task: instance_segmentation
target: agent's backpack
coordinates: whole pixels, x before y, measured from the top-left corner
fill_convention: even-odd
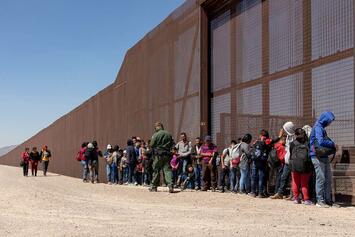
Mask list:
[[[309,148],[307,144],[302,144],[297,141],[293,141],[294,146],[292,148],[290,160],[291,170],[295,172],[304,173],[310,172],[311,168],[311,160],[309,154]]]

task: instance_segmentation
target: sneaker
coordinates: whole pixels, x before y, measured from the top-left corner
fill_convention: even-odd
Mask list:
[[[202,192],[206,192],[209,191],[205,188],[201,189]]]
[[[277,193],[269,198],[274,199],[283,199],[283,195],[282,195],[278,193]]]
[[[304,205],[313,205],[313,202],[309,200],[305,200],[304,203]]]
[[[317,207],[322,208],[328,208],[331,207],[324,202],[318,202],[316,205]]]
[[[220,194],[221,193],[224,193],[226,191],[223,189],[219,189]]]
[[[298,199],[296,199],[292,201],[294,202],[292,203],[297,204],[301,204],[301,201]]]
[[[124,185],[128,185],[130,183],[127,182],[125,183],[124,184]]]
[[[256,197],[255,193],[249,193],[248,196],[256,198],[254,197]]]
[[[171,187],[169,187],[169,193],[174,193],[174,189],[171,185]]]
[[[196,187],[195,190],[196,191],[198,191],[202,189],[200,187]]]
[[[283,199],[287,201],[292,201],[293,200],[291,196],[287,197]]]
[[[260,194],[256,197],[261,198],[266,198],[268,197],[263,194]]]
[[[138,186],[138,182],[135,182],[134,185],[137,186]]]
[[[332,208],[340,208],[341,206],[339,204],[333,203],[329,206]]]
[[[211,188],[212,193],[213,192],[216,192],[216,188]]]
[[[157,192],[157,187],[152,187],[148,189],[150,193],[151,192]]]

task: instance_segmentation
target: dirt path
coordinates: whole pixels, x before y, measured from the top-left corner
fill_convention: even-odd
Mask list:
[[[0,236],[355,236],[355,207],[322,209],[300,205],[296,205],[286,201],[275,201],[267,199],[255,199],[245,196],[229,194],[193,192],[188,191],[174,194],[169,194],[164,190],[157,193],[149,193],[146,188],[125,186],[116,186],[84,184],[81,180],[52,174],[46,177],[22,177],[20,168],[0,166]]]

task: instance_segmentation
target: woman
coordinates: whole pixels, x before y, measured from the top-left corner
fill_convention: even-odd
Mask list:
[[[39,162],[41,158],[40,154],[37,149],[37,147],[33,147],[31,153],[30,151],[30,156],[31,170],[32,176],[37,176],[38,162]]]
[[[243,194],[246,194],[250,192],[250,144],[252,140],[252,136],[249,134],[247,134],[242,138],[242,142],[240,146],[241,153],[240,164],[239,162],[240,174],[241,174],[240,179],[239,188],[239,192]]]
[[[23,169],[23,175],[27,177],[28,176],[29,162],[30,159],[29,148],[25,148],[25,150],[22,154],[22,161],[23,167],[22,165]]]
[[[43,146],[41,153],[41,159],[43,168],[43,172],[44,176],[47,176],[48,167],[49,163],[49,158],[51,157],[51,153],[48,148],[47,146]]]

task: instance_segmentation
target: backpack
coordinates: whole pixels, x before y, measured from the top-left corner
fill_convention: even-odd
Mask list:
[[[293,172],[306,173],[310,171],[311,165],[311,161],[309,153],[309,148],[307,144],[302,144],[297,141],[292,142],[294,145],[291,152],[290,163],[291,169]]]
[[[241,156],[240,152],[241,154],[240,148],[241,144],[240,142],[237,146],[232,149],[232,154],[230,154],[230,155],[234,154],[235,150],[238,151],[238,156],[236,157],[231,157],[231,165],[233,168],[237,168],[238,167],[241,160]]]
[[[270,167],[273,168],[277,168],[281,166],[281,162],[277,154],[277,152],[275,148],[273,147],[269,153],[269,155],[267,161]]]
[[[251,151],[251,158],[254,162],[257,161],[266,161],[268,159],[267,152],[265,148],[265,142],[261,141],[257,141],[254,145]]]
[[[81,151],[79,151],[76,156],[76,160],[80,162],[82,160],[82,156]]]

